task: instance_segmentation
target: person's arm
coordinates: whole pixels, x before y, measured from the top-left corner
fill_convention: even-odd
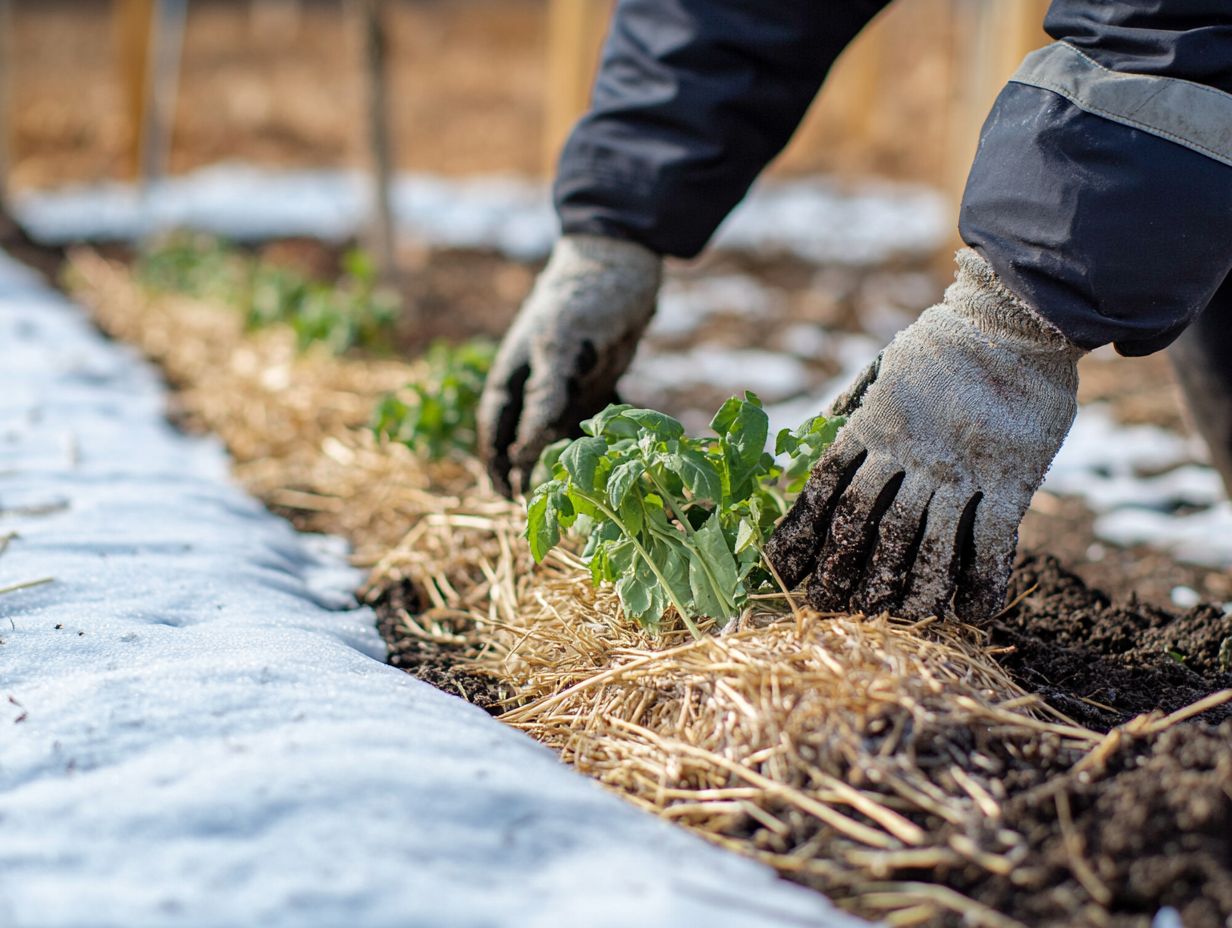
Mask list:
[[[690,257],[698,253],[764,167],[787,143],[837,55],[888,0],[619,0],[604,51],[590,109],[571,134],[560,161],[554,194],[563,234],[546,269],[504,341],[491,372],[479,412],[479,447],[496,487],[507,495],[525,481],[544,446],[575,431],[579,422],[609,402],[655,306],[661,255]]]
[[[1224,0],[1055,0],[1045,25],[1059,42],[1031,55],[1001,94],[983,130],[962,206],[960,232],[971,249],[961,253],[958,280],[940,304],[899,335],[836,411],[851,414],[836,443],[820,461],[805,491],[771,538],[767,553],[787,583],[808,582],[807,598],[818,608],[892,612],[910,618],[942,614],[952,606],[964,620],[984,620],[1002,606],[1022,518],[1071,424],[1076,408],[1077,358],[1087,350],[1112,342],[1125,354],[1144,354],[1165,347],[1200,314],[1232,267],[1232,6]]]
[[[555,186],[556,203],[564,232],[630,239],[660,254],[689,258],[697,254],[768,163],[782,150],[796,129],[838,55],[889,0],[620,0],[606,41],[589,111],[578,123],[563,150]]]

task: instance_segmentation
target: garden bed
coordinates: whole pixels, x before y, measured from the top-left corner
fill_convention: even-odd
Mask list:
[[[1232,729],[1225,702],[1228,619],[1217,608],[1197,607],[1184,616],[1120,596],[1114,602],[1048,558],[1027,558],[1015,573],[1013,606],[985,630],[945,622],[905,623],[890,618],[794,613],[780,601],[760,602],[733,630],[694,641],[674,627],[652,636],[621,619],[613,592],[593,589],[574,549],[558,549],[536,566],[522,538],[523,510],[496,497],[471,458],[428,462],[401,445],[377,442],[367,424],[380,397],[423,375],[422,363],[297,351],[292,333],[276,326],[251,333],[229,307],[143,291],[126,268],[84,251],[71,264],[77,288],[106,332],[139,345],[176,385],[180,421],[217,432],[235,455],[237,475],[254,493],[304,527],[345,535],[371,573],[364,597],[374,605],[394,664],[481,705],[557,750],[564,759],[641,805],[821,890],[854,912],[894,924],[1077,925],[1146,926],[1162,906],[1176,907],[1189,928],[1222,925],[1232,913]],[[503,299],[508,313],[525,274]]]

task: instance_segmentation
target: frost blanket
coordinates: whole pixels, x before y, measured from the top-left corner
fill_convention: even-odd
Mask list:
[[[52,584],[0,595],[0,922],[4,928],[227,926],[366,928],[681,926],[856,925],[821,899],[629,806],[560,764],[549,752],[469,706],[385,666],[371,616],[345,594],[356,582],[337,543],[298,535],[229,483],[225,456],[215,443],[180,436],[163,421],[163,392],[150,368],[94,332],[76,309],[0,254],[0,537],[17,532],[0,558],[0,587],[51,575]]]

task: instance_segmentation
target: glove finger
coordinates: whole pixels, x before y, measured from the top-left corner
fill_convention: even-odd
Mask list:
[[[937,491],[928,507],[925,529],[910,574],[906,595],[895,611],[901,617],[914,620],[943,615],[955,591],[960,553],[960,530],[966,525],[969,531],[969,514],[973,514],[972,502],[976,493],[955,488],[945,488]]]
[[[876,539],[880,521],[891,505],[904,479],[904,472],[892,461],[866,461],[836,504],[824,545],[819,554],[817,566],[809,582],[808,602],[819,611],[834,611],[846,608],[853,592],[861,578],[868,554]]]
[[[788,589],[793,589],[815,569],[820,549],[828,531],[831,514],[839,496],[847,487],[865,458],[866,452],[860,443],[845,432],[840,432],[838,438],[815,466],[803,490],[790,510],[777,526],[765,548],[766,556]]]
[[[964,557],[959,573],[955,606],[958,616],[964,621],[975,623],[987,620],[1003,608],[1018,540],[1018,529],[1022,515],[1000,510],[987,498],[977,506],[972,534],[971,550]]]
[[[926,479],[912,474],[903,481],[890,508],[881,519],[872,553],[862,580],[851,600],[850,607],[871,615],[886,611],[895,611],[904,598],[909,578],[909,569],[922,542],[926,512],[935,487]]]
[[[523,405],[516,438],[509,450],[514,479],[523,490],[545,446],[561,439],[580,435],[580,423],[604,408],[615,397],[615,384],[630,360],[633,352],[610,349],[601,357],[591,341],[583,340],[572,358],[553,343],[538,344],[532,347],[530,376],[525,386]],[[630,337],[631,343],[636,344],[636,335]]]
[[[501,349],[486,380],[476,413],[477,449],[498,492],[507,497],[512,497],[510,447],[515,441],[524,401],[524,390],[531,373],[528,353],[519,346],[507,343]]]

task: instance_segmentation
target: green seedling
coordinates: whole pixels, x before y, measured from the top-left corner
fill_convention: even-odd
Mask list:
[[[426,356],[428,371],[422,380],[407,385],[403,390],[386,395],[379,403],[374,412],[372,427],[378,438],[401,443],[429,458],[439,460],[453,453],[474,454],[476,442],[476,411],[485,380],[495,355],[495,346],[489,341],[476,339],[460,345],[437,342],[430,347]]]
[[[343,257],[344,274],[336,285],[310,283],[303,289],[298,303],[286,320],[295,332],[301,351],[316,343],[323,343],[335,353],[340,354],[356,347],[386,351],[390,346],[392,327],[398,316],[398,301],[396,296],[378,287],[375,265],[369,256],[358,250],[352,250]]]
[[[237,250],[217,237],[204,233],[181,231],[158,238],[143,249],[134,265],[135,276],[142,285],[151,291],[178,293],[202,299],[221,299],[229,303],[236,299],[246,281],[248,259]]]
[[[195,233],[176,233],[146,249],[136,264],[137,279],[147,288],[159,292],[176,292],[202,299],[217,300],[242,311],[248,328],[257,329],[279,324],[291,327],[301,351],[319,343],[338,355],[355,348],[383,351],[389,349],[399,308],[397,296],[379,288],[375,264],[363,251],[353,250],[342,257],[343,273],[337,282],[315,281],[292,269],[254,258],[214,237]]]
[[[696,619],[707,616],[722,626],[740,614],[752,593],[774,582],[762,556],[765,540],[819,456],[832,441],[842,420],[816,417],[795,430],[782,430],[776,439],[776,452],[788,456],[784,467],[766,449],[770,422],[755,394],[726,401],[709,424],[715,437],[689,438],[680,422],[660,412],[614,404],[583,424],[584,437],[547,448],[536,472],[545,477],[528,502],[527,536],[534,559],[540,562],[568,530],[587,536],[584,552],[594,585],[613,582],[624,614],[648,628],[658,628],[668,608],[674,609],[695,637],[701,637]]]

